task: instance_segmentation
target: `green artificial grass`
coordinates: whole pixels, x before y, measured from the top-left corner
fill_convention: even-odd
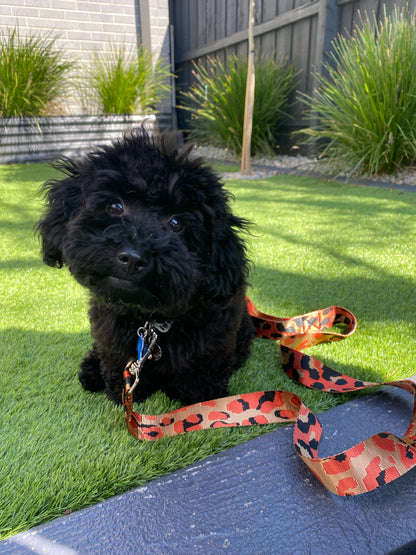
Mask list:
[[[103,393],[93,394],[83,391],[76,376],[78,364],[90,343],[87,315],[87,295],[65,270],[53,269],[41,264],[38,241],[33,235],[33,227],[42,209],[37,193],[40,184],[54,173],[45,164],[0,166],[0,251],[1,325],[0,362],[0,528],[1,538],[120,493],[269,430],[275,426],[211,430],[140,444],[126,430],[122,408],[113,405]],[[344,305],[355,313],[359,323],[356,333],[345,341],[313,348],[317,357],[340,371],[365,379],[380,381],[415,375],[416,329],[415,303],[416,297],[416,194],[341,184],[306,178],[278,176],[262,180],[230,180],[227,185],[235,195],[234,212],[255,222],[247,239],[253,264],[249,293],[259,310],[281,316],[291,316],[334,304]],[[250,360],[230,379],[231,394],[266,389],[289,389],[300,395],[311,409],[320,412],[348,399],[352,396],[323,394],[292,383],[281,371],[276,343],[258,339],[254,344]],[[178,407],[159,392],[136,409],[151,414]]]

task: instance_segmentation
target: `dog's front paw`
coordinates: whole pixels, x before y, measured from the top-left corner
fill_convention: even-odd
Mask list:
[[[93,348],[86,356],[82,362],[80,366],[81,369],[78,373],[78,377],[84,389],[90,391],[95,392],[103,390],[105,386],[103,378],[101,373],[100,362],[99,358],[96,355]]]

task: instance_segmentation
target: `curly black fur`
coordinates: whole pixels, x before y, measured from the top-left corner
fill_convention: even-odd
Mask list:
[[[67,265],[72,275],[92,293],[89,313],[94,344],[82,362],[79,378],[84,388],[93,392],[105,389],[111,400],[121,403],[122,373],[127,362],[136,356],[137,329],[147,321],[173,321],[170,331],[159,334],[158,341],[163,353],[159,361],[149,360],[144,364],[139,386],[135,391],[135,400],[142,400],[159,388],[183,403],[191,403],[227,394],[228,377],[246,360],[254,333],[252,322],[247,312],[245,297],[248,264],[244,244],[236,231],[246,228],[246,222],[231,213],[228,195],[214,172],[199,159],[189,157],[189,149],[177,150],[173,134],[150,135],[142,129],[108,146],[96,150],[77,161],[65,159],[54,165],[66,175],[62,179],[48,182],[43,186],[48,208],[36,227],[42,239],[43,259],[46,264],[59,267]]]

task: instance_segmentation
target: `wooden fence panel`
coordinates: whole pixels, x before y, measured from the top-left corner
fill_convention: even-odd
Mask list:
[[[206,31],[207,43],[213,43],[216,39],[215,16],[216,6],[216,2],[207,2],[206,11]]]
[[[237,16],[238,4],[237,0],[227,0],[226,5],[226,36],[229,36],[237,32]]]
[[[246,0],[237,0],[238,5],[237,14],[237,30],[239,31],[243,31],[248,30],[248,1]]]
[[[278,53],[291,60],[297,67],[299,74],[299,92],[310,94],[313,92],[315,81],[314,75],[321,70],[331,46],[331,42],[339,33],[350,32],[359,21],[359,12],[374,13],[378,19],[383,18],[384,8],[389,15],[395,7],[404,8],[407,4],[411,12],[416,12],[416,0],[256,0],[256,19],[254,31],[256,52],[265,55]],[[224,61],[235,54],[242,57],[247,57],[248,0],[172,0],[175,43],[175,63],[177,74],[177,85],[180,90],[186,90],[192,82],[192,61],[206,64],[208,57],[217,57]],[[300,107],[295,105],[291,114],[294,118],[291,127],[303,126]],[[179,113],[179,123],[182,128],[185,124],[183,114]]]
[[[307,18],[309,19],[304,19],[292,25],[292,59],[299,68],[311,68],[311,58],[312,50],[317,45],[312,43],[310,34],[311,20],[315,18]],[[298,88],[302,91],[309,91],[308,83],[309,71],[300,71]]]
[[[350,32],[353,26],[355,6],[356,3],[349,3],[344,6],[339,8],[339,31],[342,35],[346,32]]]
[[[262,13],[260,14],[256,11],[256,21],[260,20],[264,22],[274,18],[277,14],[277,10],[276,1],[268,1],[262,2],[260,7],[257,2],[256,5],[258,11],[262,10]]]
[[[279,15],[286,12],[291,10],[294,6],[293,5],[294,0],[278,0],[278,9],[275,15]]]
[[[285,57],[292,60],[292,31],[291,26],[284,26],[276,31],[275,34],[276,52]]]
[[[313,0],[294,0],[293,8],[298,8],[303,6],[311,2],[313,2]]]
[[[198,48],[199,44],[198,29],[197,23],[199,18],[198,15],[198,3],[192,0],[188,0],[187,23],[189,27],[189,49],[192,50]]]
[[[207,2],[203,0],[194,0],[193,3],[196,9],[196,18],[190,21],[195,21],[196,39],[196,45],[208,43],[207,36],[207,31],[206,10]]]
[[[256,52],[263,54],[267,54],[276,50],[276,32],[270,31],[259,37],[256,37],[255,42],[255,48]]]
[[[371,17],[374,15],[378,20],[382,20],[385,12],[388,17],[393,13],[396,8],[405,9],[407,5],[410,13],[415,13],[416,9],[416,0],[338,0],[339,16],[339,32],[343,34],[346,32],[351,33],[355,25],[360,25],[360,16],[367,14]]]

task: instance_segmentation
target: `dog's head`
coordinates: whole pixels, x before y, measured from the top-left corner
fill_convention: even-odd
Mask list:
[[[200,160],[189,156],[189,149],[177,150],[172,134],[152,135],[140,130],[108,146],[97,149],[78,161],[63,160],[56,166],[66,175],[61,179],[48,182],[43,186],[48,208],[36,227],[41,236],[44,262],[51,266],[67,265],[74,277],[94,294],[107,302],[134,305],[144,311],[169,315],[203,303],[214,304],[227,302],[245,283],[247,268],[244,245],[236,231],[245,227],[245,221],[232,215],[229,203],[229,196],[213,171]]]

